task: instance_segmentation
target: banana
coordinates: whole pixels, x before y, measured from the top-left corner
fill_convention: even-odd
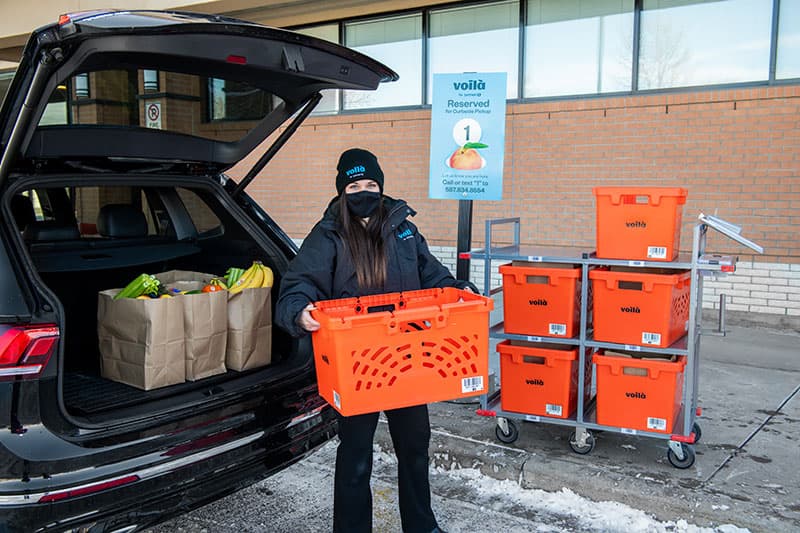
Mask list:
[[[226,283],[224,278],[220,278],[218,277],[216,278],[212,278],[209,283],[209,284],[220,288],[224,290],[228,290],[228,286]]]
[[[263,271],[264,277],[261,287],[272,287],[274,280],[274,275],[272,270],[268,267],[262,264],[260,266]]]
[[[244,271],[240,278],[228,289],[231,294],[236,294],[240,292],[244,289],[250,287],[250,284],[255,273],[255,269],[251,267]]]
[[[255,271],[247,287],[245,288],[257,288],[261,287],[264,279],[264,273],[263,269],[260,264],[254,263],[252,267]]]

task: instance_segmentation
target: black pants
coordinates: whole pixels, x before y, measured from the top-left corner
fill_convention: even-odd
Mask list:
[[[339,417],[339,433],[340,443],[337,450],[334,496],[334,533],[366,533],[372,531],[372,496],[370,486],[373,456],[373,440],[379,416],[379,412],[348,417]],[[431,507],[429,481],[428,477],[430,430],[427,404],[407,408],[385,411],[398,463],[399,506],[403,531],[407,533],[428,533],[438,526]]]

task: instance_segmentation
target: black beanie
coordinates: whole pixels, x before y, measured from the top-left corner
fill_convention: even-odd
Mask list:
[[[378,183],[379,188],[382,194],[384,183],[384,175],[382,170],[375,155],[366,150],[358,148],[353,148],[347,150],[341,154],[337,165],[336,188],[338,194],[341,194],[348,184],[363,179],[371,179]]]

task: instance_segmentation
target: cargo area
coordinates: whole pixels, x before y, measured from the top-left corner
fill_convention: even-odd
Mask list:
[[[299,361],[292,357],[292,340],[279,329],[273,328],[271,363],[267,365],[240,371],[228,369],[209,377],[146,390],[103,377],[98,334],[98,292],[123,287],[142,273],[156,274],[174,270],[204,272],[222,277],[229,267],[246,267],[256,260],[271,268],[275,274],[275,291],[286,262],[285,250],[278,244],[265,241],[266,232],[259,232],[248,226],[249,222],[235,212],[225,191],[208,185],[179,187],[119,186],[98,186],[75,188],[60,184],[43,186],[37,184],[14,196],[14,214],[31,261],[41,280],[64,307],[61,326],[63,355],[60,365],[63,405],[70,416],[102,422],[124,413],[126,417],[172,408],[248,384],[254,379],[262,382]],[[276,294],[271,297],[271,306],[275,306]]]

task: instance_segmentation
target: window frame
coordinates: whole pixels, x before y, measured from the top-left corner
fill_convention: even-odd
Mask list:
[[[711,90],[792,85],[800,83],[800,77],[776,79],[776,71],[780,5],[782,0],[772,0],[771,5],[772,12],[768,72],[768,78],[754,81],[691,85],[646,89],[639,89],[639,65],[641,53],[641,16],[643,9],[644,0],[634,0],[632,30],[631,84],[628,90],[574,94],[531,96],[524,96],[525,65],[527,53],[526,40],[527,0],[519,0],[518,40],[519,48],[518,59],[517,98],[507,99],[508,103],[523,103],[549,101],[578,100],[643,95],[692,92]],[[431,105],[427,103],[428,81],[430,74],[429,53],[431,12],[456,7],[473,7],[495,3],[493,0],[468,0],[457,2],[447,2],[420,8],[412,8],[331,20],[322,20],[314,23],[291,27],[288,29],[300,29],[318,26],[337,24],[339,28],[339,44],[344,43],[345,23],[379,21],[394,17],[413,14],[421,14],[422,18],[421,99],[421,104],[415,105],[345,109],[342,91],[338,96],[338,110],[324,112],[325,115],[340,115],[423,109],[430,109]],[[313,113],[318,116],[324,113]]]

